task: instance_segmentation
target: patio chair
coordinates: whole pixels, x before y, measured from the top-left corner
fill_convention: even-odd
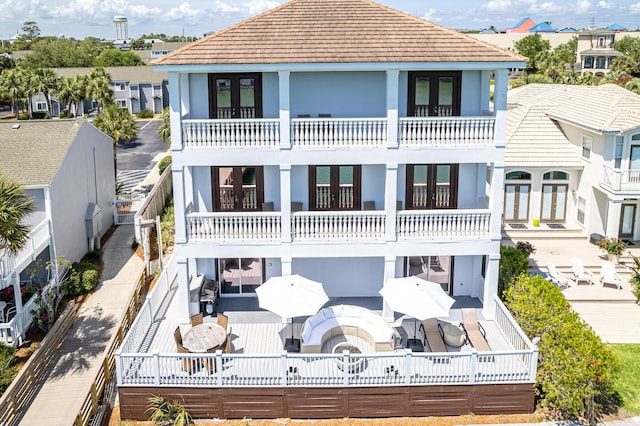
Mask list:
[[[574,281],[576,282],[576,285],[578,285],[582,282],[590,285],[594,285],[593,278],[593,273],[584,267],[584,264],[582,259],[578,257],[572,257],[572,269]]]
[[[229,327],[229,331],[228,331],[226,339],[224,345],[223,353],[231,353],[231,342],[232,336],[231,331],[231,327]]]
[[[199,313],[199,314],[193,316],[192,315],[190,319],[191,325],[192,327],[198,325],[203,324],[203,313]]]
[[[463,308],[461,310],[463,322],[462,327],[466,334],[467,339],[478,352],[489,352],[491,349],[486,339],[486,333],[484,329],[477,319],[476,308]],[[493,357],[479,357],[479,361],[493,361]]]
[[[431,352],[447,352],[438,322],[436,318],[430,318],[422,321],[421,327],[423,330],[425,338],[425,344],[428,344],[429,348]]]
[[[201,360],[204,366],[210,374],[216,371],[216,359],[214,358],[205,358]],[[217,348],[212,348],[207,350],[207,353],[214,353],[219,349]]]
[[[291,202],[291,212],[299,212],[303,210],[303,203],[294,201],[295,202]]]
[[[556,270],[555,264],[549,263],[547,266],[548,276],[548,280],[559,288],[561,289],[565,289],[569,287],[570,277],[567,275]]]
[[[274,202],[272,201],[268,201],[270,202],[263,202],[262,205],[262,211],[267,212],[273,212],[274,210]]]
[[[217,324],[221,326],[227,331],[228,321],[228,317],[225,315],[218,313],[217,316]]]
[[[197,359],[183,358],[182,361],[182,366],[183,370],[191,374],[195,371],[196,367],[199,363]],[[182,345],[182,337],[179,326],[174,332],[174,338],[176,345],[177,353],[189,353],[191,352]]]
[[[617,287],[617,289],[622,289],[621,280],[620,276],[616,272],[614,263],[610,261],[602,261],[600,276],[600,280],[603,286],[607,285],[611,285]]]

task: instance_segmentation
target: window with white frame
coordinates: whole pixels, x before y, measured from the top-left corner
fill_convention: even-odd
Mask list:
[[[115,84],[114,82],[115,90],[116,91],[125,91],[126,89],[126,83],[122,82],[116,82]]]
[[[582,135],[582,157],[586,159],[590,159],[591,149],[592,151],[593,138],[590,136]]]
[[[581,224],[581,225],[585,225],[586,209],[586,199],[578,195],[577,200],[577,222]]]
[[[116,104],[119,108],[123,108],[126,109],[127,107],[127,101],[124,99],[118,99],[116,100]]]
[[[614,165],[614,168],[619,169],[621,168],[622,162],[624,142],[624,137],[620,135],[621,136],[616,136],[615,141]]]
[[[37,111],[47,111],[47,103],[45,102],[36,102],[35,109]]]

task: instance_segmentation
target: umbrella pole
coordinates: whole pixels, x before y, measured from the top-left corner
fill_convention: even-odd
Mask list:
[[[418,320],[415,320],[414,323],[414,340],[418,339],[417,338],[417,326]]]

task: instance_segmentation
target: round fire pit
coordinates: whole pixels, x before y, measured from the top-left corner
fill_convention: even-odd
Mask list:
[[[342,342],[335,345],[332,350],[332,353],[337,354],[342,354],[346,349],[351,355],[356,354],[361,354],[362,352],[360,348],[353,343],[349,342]],[[364,361],[364,358],[349,358],[348,363],[348,372],[351,373],[358,372],[360,368]],[[336,358],[335,361],[336,364],[339,369],[344,370],[344,358]]]

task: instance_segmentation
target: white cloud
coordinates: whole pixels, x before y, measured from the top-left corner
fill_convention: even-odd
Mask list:
[[[512,0],[492,0],[481,6],[484,8],[491,12],[496,12],[500,13],[509,11],[513,7]]]
[[[212,9],[217,12],[228,13],[232,13],[239,12],[242,10],[241,9],[234,5],[232,5],[223,1],[216,1],[215,5]]]
[[[432,8],[429,8],[423,16],[422,18],[425,20],[432,22],[438,22],[442,19],[436,16],[437,10]]]
[[[613,2],[609,2],[602,0],[597,3],[598,8],[607,9],[611,9],[614,5],[614,3]]]
[[[529,4],[528,12],[534,14],[542,14],[542,15],[555,13],[560,11],[563,9],[554,2],[549,1],[539,4],[534,0],[530,2],[530,6]]]
[[[580,0],[575,4],[574,11],[575,13],[580,14],[588,13],[590,10],[592,6],[591,2],[587,0]]]
[[[640,1],[639,3],[633,4],[629,6],[629,10],[631,14],[640,14]]]
[[[201,14],[200,10],[192,8],[191,4],[188,2],[183,2],[176,8],[172,8],[164,15],[172,20],[178,20],[184,18],[190,18],[195,17]]]
[[[271,0],[251,0],[245,3],[245,7],[247,8],[247,12],[251,15],[255,15],[278,6],[280,5],[280,2]]]
[[[135,5],[130,7],[130,14],[134,17],[138,17],[147,19],[151,18],[155,16],[160,16],[162,13],[161,9],[154,7],[150,8],[146,6],[142,5]]]

